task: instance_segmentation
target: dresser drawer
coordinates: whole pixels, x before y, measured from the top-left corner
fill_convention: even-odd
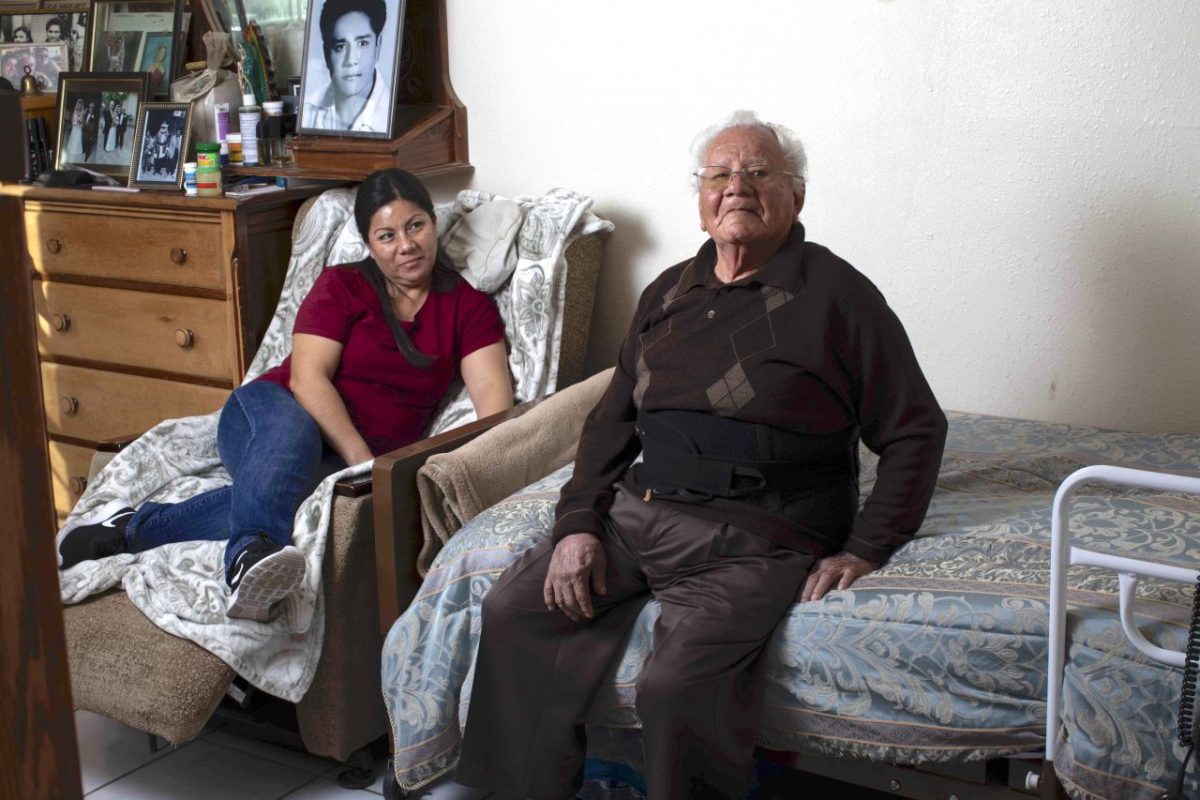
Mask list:
[[[220,409],[229,394],[228,390],[59,364],[42,363],[41,373],[46,422],[49,433],[92,441],[100,441],[122,436],[136,436],[165,419],[204,414]]]
[[[34,298],[38,320],[37,343],[42,356],[74,358],[228,380],[232,386],[240,377],[231,304],[224,301],[34,280]]]
[[[48,442],[53,497],[55,512],[61,526],[62,520],[72,509],[86,486],[94,449],[53,441]]]
[[[66,274],[129,280],[226,291],[227,270],[221,245],[222,241],[220,219],[214,215],[194,215],[186,220],[149,214],[123,213],[81,213],[49,210],[30,203],[25,212],[26,237],[34,269],[46,275]]]

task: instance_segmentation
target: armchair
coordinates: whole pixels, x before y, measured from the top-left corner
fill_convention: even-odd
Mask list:
[[[338,482],[333,490],[317,605],[324,612],[324,635],[310,685],[295,704],[295,725],[304,748],[312,754],[344,761],[386,732],[386,716],[380,701],[378,597],[401,598],[409,589],[376,580],[375,550],[400,546],[421,533],[404,523],[389,523],[376,534],[371,475],[365,474]],[[199,644],[164,631],[136,606],[125,591],[106,591],[64,608],[69,663],[75,707],[96,712],[175,744],[199,734],[235,680],[235,668]],[[559,227],[565,238],[558,301],[543,336],[553,338],[555,327],[561,329],[561,342],[548,350],[549,361],[528,367],[539,372],[535,380],[514,372],[519,400],[524,392],[542,392],[579,380],[603,246],[601,236],[612,226],[586,213],[586,203],[578,217]],[[314,197],[301,210],[293,227],[293,260],[287,281],[294,281],[298,249],[312,245]],[[277,317],[250,372],[281,355],[287,342],[271,335],[280,327],[290,337],[290,323],[281,301]],[[491,197],[463,192],[456,207],[439,206],[440,233],[446,234],[444,217],[460,219]],[[98,453],[93,462],[89,492],[112,457],[114,453]],[[409,454],[435,449],[441,436],[403,448]],[[522,201],[528,217],[544,225],[537,201]],[[349,219],[349,204],[344,197],[332,204]],[[455,419],[457,403],[451,402],[441,417]],[[326,252],[317,267],[343,260]],[[511,332],[513,323],[501,302],[502,313]],[[327,251],[337,248],[336,237],[329,237]]]

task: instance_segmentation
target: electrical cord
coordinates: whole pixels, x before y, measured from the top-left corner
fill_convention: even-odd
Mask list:
[[[1193,610],[1186,643],[1185,660],[1178,716],[1177,737],[1180,745],[1188,748],[1177,774],[1172,791],[1163,795],[1163,800],[1186,800],[1182,790],[1188,766],[1194,753],[1196,740],[1200,738],[1197,729],[1200,718],[1196,713],[1197,680],[1200,675],[1200,578],[1198,576],[1196,590],[1193,597]]]

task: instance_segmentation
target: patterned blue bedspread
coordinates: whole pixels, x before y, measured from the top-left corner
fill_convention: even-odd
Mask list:
[[[1200,476],[1200,435],[1137,434],[950,412],[950,434],[936,492],[920,536],[851,588],[792,608],[767,648],[768,681],[759,744],[773,750],[854,756],[909,764],[982,759],[1007,753],[1038,752],[1044,746],[1050,511],[1052,496],[1062,478],[1081,467],[1100,462]],[[440,553],[414,602],[392,628],[383,650],[383,687],[394,736],[397,780],[413,789],[450,770],[456,762],[480,627],[480,601],[503,569],[551,528],[558,489],[570,475],[569,465],[489,509],[467,524]],[[1126,642],[1117,617],[1117,576],[1097,568],[1073,567],[1070,572],[1068,661],[1064,687],[1064,738],[1056,768],[1072,797],[1152,798],[1169,786],[1184,754],[1174,736],[1181,672],[1143,657]],[[1200,498],[1096,486],[1078,494],[1073,519],[1075,542],[1088,548],[1200,569]],[[634,707],[635,686],[659,610],[648,603],[590,714],[592,725],[632,729],[640,726]],[[1191,610],[1192,587],[1166,582],[1140,582],[1138,620],[1149,640],[1164,647],[1182,649]],[[864,496],[873,482],[875,460],[866,453],[863,472]]]

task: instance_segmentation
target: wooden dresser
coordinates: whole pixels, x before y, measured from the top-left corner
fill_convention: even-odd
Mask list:
[[[289,190],[241,201],[149,193],[129,194],[85,190],[9,187],[21,200],[37,324],[37,344],[55,510],[60,524],[83,490],[95,445],[103,440],[139,434],[164,419],[213,412],[240,382],[271,319],[287,267],[293,218],[302,202],[320,188]]]

